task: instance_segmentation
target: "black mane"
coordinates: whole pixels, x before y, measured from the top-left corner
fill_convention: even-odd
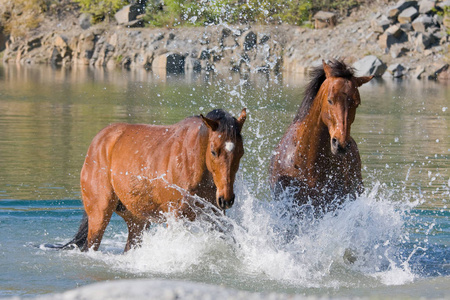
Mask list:
[[[314,68],[311,74],[311,80],[306,87],[303,100],[295,117],[293,122],[303,120],[308,113],[317,94],[323,82],[325,81],[326,77],[322,64],[318,67]],[[346,65],[343,61],[337,60],[328,61],[328,65],[332,68],[331,75],[334,77],[339,77],[347,79],[351,79],[354,75],[354,69]]]
[[[221,109],[215,109],[207,114],[206,117],[207,118],[214,120],[219,122],[219,126],[216,131],[222,132],[226,135],[224,136],[234,139],[239,136],[240,136],[239,126],[237,120],[232,115],[225,111]]]

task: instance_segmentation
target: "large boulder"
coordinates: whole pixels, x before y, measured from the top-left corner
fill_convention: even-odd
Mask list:
[[[134,24],[137,19],[138,16],[144,14],[145,12],[145,8],[140,4],[132,4],[125,6],[117,12],[116,12],[115,16],[114,16],[119,25],[129,24],[130,22]]]
[[[321,11],[320,11],[315,14],[313,18],[315,21],[315,27],[316,29],[320,29],[328,27],[332,27],[336,26],[337,22],[337,18],[335,14],[331,12]]]
[[[159,73],[164,73],[164,71],[167,73],[183,73],[185,69],[185,57],[182,55],[177,53],[173,53],[169,52],[158,56],[154,58],[152,65],[152,70],[154,71],[158,70],[159,71],[163,71]]]
[[[353,64],[353,68],[357,71],[358,76],[372,76],[378,77],[383,75],[387,68],[386,64],[384,63],[374,55],[369,55],[357,61]]]

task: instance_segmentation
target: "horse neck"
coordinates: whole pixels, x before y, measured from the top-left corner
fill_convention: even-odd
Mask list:
[[[327,126],[325,124],[322,120],[321,114],[322,106],[322,98],[325,96],[326,86],[323,84],[316,96],[307,115],[301,120],[296,122],[297,129],[297,133],[296,135],[299,142],[302,146],[298,151],[302,153],[308,160],[308,164],[313,164],[318,158],[330,152],[330,138]]]

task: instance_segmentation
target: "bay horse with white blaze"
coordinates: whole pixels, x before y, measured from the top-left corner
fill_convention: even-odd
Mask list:
[[[178,217],[185,217],[190,220],[196,219],[196,208],[205,205],[193,200],[192,195],[196,195],[209,202],[220,210],[228,209],[233,205],[235,198],[233,187],[240,160],[244,153],[241,131],[246,118],[245,107],[237,119],[220,109],[209,112],[205,118],[203,115],[187,118],[173,125],[167,126],[117,123],[106,127],[97,134],[89,147],[81,173],[81,190],[85,213],[78,232],[72,241],[60,248],[69,247],[75,244],[83,251],[90,249],[98,250],[105,230],[114,211],[124,219],[128,228],[128,237],[125,252],[139,243],[141,234],[152,222],[164,222],[164,214],[170,211]]]
[[[356,110],[361,101],[358,87],[371,80],[373,76],[365,77],[355,77],[353,69],[348,67],[343,62],[335,60],[328,63],[324,62],[312,72],[312,78],[305,91],[303,101],[297,114],[276,148],[271,159],[269,172],[271,189],[277,199],[285,193],[293,197],[297,205],[310,204],[322,211],[334,208],[348,197],[353,198],[363,192],[360,155],[356,143],[350,135],[351,126],[355,118]]]

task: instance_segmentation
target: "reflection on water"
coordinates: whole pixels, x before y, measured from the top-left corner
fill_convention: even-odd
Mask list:
[[[121,122],[167,124],[220,107],[237,114],[244,107],[248,107],[249,121],[244,127],[246,153],[241,164],[241,175],[248,186],[262,199],[269,199],[266,177],[269,158],[272,150],[298,109],[306,79],[290,77],[271,77],[261,74],[240,75],[235,73],[218,75],[190,73],[162,78],[144,70],[116,71],[91,68],[55,69],[41,66],[37,67],[1,66],[0,71],[0,199],[79,199],[79,174],[86,150],[93,136],[102,128],[112,122]],[[412,80],[399,81],[387,80],[374,80],[361,88],[362,104],[358,110],[351,134],[359,144],[363,164],[365,185],[371,187],[376,180],[390,186],[394,192],[392,200],[423,198],[425,207],[447,208],[449,198],[450,136],[450,87],[442,83]]]

